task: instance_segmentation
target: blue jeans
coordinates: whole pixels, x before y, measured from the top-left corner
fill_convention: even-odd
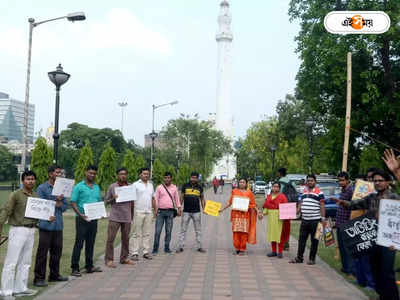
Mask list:
[[[159,248],[159,244],[160,236],[165,222],[165,234],[164,251],[170,251],[170,246],[171,236],[173,224],[173,209],[158,209],[157,218],[156,216],[155,232],[153,249],[153,253],[157,253]]]
[[[372,273],[370,263],[370,257],[371,256],[367,255],[359,258],[354,258],[353,261],[355,269],[357,281],[359,285],[364,286],[370,287],[375,289],[375,284]]]
[[[351,274],[356,275],[355,269],[353,261],[351,254],[348,249],[345,248],[343,240],[343,233],[342,231],[338,229],[337,232],[338,247],[339,249],[343,272],[347,274]]]

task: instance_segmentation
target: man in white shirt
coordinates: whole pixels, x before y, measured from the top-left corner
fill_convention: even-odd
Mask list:
[[[152,258],[149,253],[150,249],[150,235],[152,227],[153,213],[154,206],[153,203],[154,188],[152,182],[149,181],[150,173],[148,168],[142,168],[140,171],[140,179],[134,183],[137,196],[134,202],[133,235],[132,260],[137,261],[139,260],[139,251],[141,243],[143,247],[143,258],[151,260]]]

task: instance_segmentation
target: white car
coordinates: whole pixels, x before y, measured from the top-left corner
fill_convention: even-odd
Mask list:
[[[265,192],[265,190],[267,186],[265,182],[263,181],[256,181],[254,185],[253,192],[256,194],[262,193],[263,195]]]

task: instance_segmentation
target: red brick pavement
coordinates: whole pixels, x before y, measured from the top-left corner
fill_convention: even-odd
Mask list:
[[[233,256],[232,236],[228,210],[220,218],[202,215],[203,244],[208,252],[204,254],[198,253],[195,249],[194,233],[192,223],[187,234],[186,248],[184,252],[179,254],[160,254],[151,261],[141,261],[135,266],[118,265],[117,269],[108,269],[103,266],[103,273],[84,274],[83,277],[59,284],[37,297],[44,300],[91,299],[171,299],[193,300],[200,299],[206,300],[211,299],[272,299],[276,300],[301,299],[325,300],[330,299],[368,299],[357,288],[348,283],[334,271],[318,259],[315,267],[304,264],[293,265],[288,263],[289,257],[294,257],[294,252],[297,248],[297,241],[291,238],[291,249],[290,253],[284,252],[284,259],[268,258],[264,255],[270,248],[265,242],[265,221],[258,222],[257,233],[258,245],[248,246],[248,256]],[[180,218],[176,218],[174,223],[172,245],[176,248],[180,227]],[[208,198],[226,203],[228,196],[227,187],[223,195],[208,194]],[[163,249],[163,241],[159,249]],[[118,248],[116,255],[120,253]]]

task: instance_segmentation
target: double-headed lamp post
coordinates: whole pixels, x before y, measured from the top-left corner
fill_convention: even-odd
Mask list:
[[[48,72],[49,79],[56,87],[56,92],[55,115],[55,123],[53,136],[54,142],[53,154],[54,158],[53,161],[56,165],[58,161],[58,145],[59,135],[58,131],[59,127],[59,113],[60,91],[60,86],[67,82],[70,77],[70,74],[65,73],[60,63],[55,70],[56,71]]]
[[[309,174],[313,173],[312,172],[313,158],[313,132],[312,132],[315,122],[311,116],[310,117],[309,116],[305,122],[305,123],[308,128],[309,147]]]
[[[121,108],[121,133],[123,136],[123,132],[124,118],[124,108],[129,104],[126,102],[119,102],[118,104]]]
[[[152,132],[150,133],[151,141],[152,139],[151,150],[151,161],[150,176],[152,179],[153,175],[153,171],[155,146],[155,139],[158,135],[155,131],[155,110],[157,109],[165,106],[178,104],[178,101],[173,101],[168,103],[157,105],[152,104]]]
[[[24,112],[23,135],[22,139],[23,147],[23,151],[21,160],[22,172],[25,168],[26,164],[27,142],[28,120],[29,98],[30,74],[31,59],[32,45],[32,39],[33,29],[37,26],[45,23],[54,21],[62,19],[66,19],[73,22],[76,21],[82,21],[86,19],[84,12],[75,12],[64,16],[50,19],[38,22],[35,22],[34,18],[28,18],[29,26],[29,38],[28,49],[27,72],[26,76],[25,99]]]

